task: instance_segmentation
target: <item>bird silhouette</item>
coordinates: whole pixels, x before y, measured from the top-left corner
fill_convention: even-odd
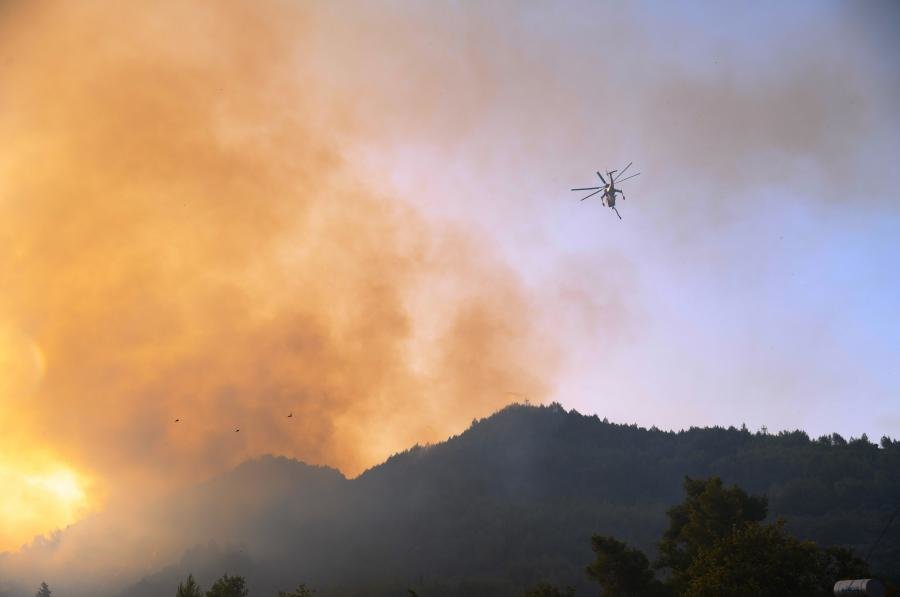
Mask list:
[[[241,429],[237,428],[233,431],[236,433],[240,431],[240,430]]]
[[[288,418],[292,418],[293,415],[292,412],[286,417]]]
[[[180,422],[180,418],[177,418],[173,421],[176,423]]]

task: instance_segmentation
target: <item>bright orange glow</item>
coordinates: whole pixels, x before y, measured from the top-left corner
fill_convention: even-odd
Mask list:
[[[46,533],[73,523],[83,516],[90,508],[89,496],[87,490],[89,484],[87,478],[62,464],[48,460],[37,466],[30,459],[11,458],[7,455],[0,455],[0,485],[3,489],[3,498],[0,502],[0,551],[14,549],[29,541],[36,535]]]
[[[22,428],[14,418],[16,409],[23,410],[35,400],[45,372],[44,354],[34,341],[10,325],[0,325],[0,421],[5,432],[0,445],[0,486],[2,493],[0,500],[0,551],[17,548],[39,534],[46,533],[73,523],[88,510],[87,481],[70,467],[43,453],[40,448],[23,448],[28,439],[15,433]]]

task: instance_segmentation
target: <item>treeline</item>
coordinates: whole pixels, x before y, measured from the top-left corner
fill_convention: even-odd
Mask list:
[[[331,471],[283,458],[260,458],[173,498],[144,523],[168,528],[177,523],[181,535],[194,538],[181,557],[113,594],[117,597],[156,597],[167,594],[190,573],[209,580],[225,571],[240,571],[258,595],[273,595],[302,581],[331,597],[396,597],[411,588],[426,597],[518,597],[541,584],[596,595],[597,583],[584,573],[592,561],[592,536],[612,537],[656,563],[661,558],[660,539],[672,524],[667,511],[684,500],[684,479],[721,478],[726,486],[737,485],[750,496],[766,496],[766,515],[742,541],[786,538],[849,550],[866,560],[874,577],[900,582],[900,521],[888,524],[900,504],[900,443],[886,437],[876,445],[864,437],[845,439],[834,434],[815,439],[800,431],[773,433],[741,427],[692,429],[674,432],[617,424],[552,405],[545,407],[514,405],[475,423],[463,433],[437,445],[413,447],[350,481]],[[671,569],[652,568],[660,583],[668,580]],[[97,591],[77,597],[99,597]]]
[[[585,569],[586,576],[597,584],[603,597],[683,597],[771,595],[790,595],[794,597],[823,597],[831,594],[836,580],[870,578],[869,565],[849,549],[835,546],[821,547],[813,542],[800,540],[787,533],[783,519],[766,523],[768,504],[767,497],[751,495],[737,486],[726,487],[719,477],[704,480],[685,478],[684,483],[685,499],[667,511],[668,525],[658,543],[658,557],[653,564],[646,554],[613,537],[593,534],[591,544],[595,558]],[[177,587],[176,597],[248,597],[245,578],[225,574],[204,593],[191,575]],[[571,586],[562,588],[542,581],[525,592],[525,597],[575,597],[576,589]],[[301,584],[294,592],[278,592],[278,597],[312,597],[315,591]],[[409,587],[408,596],[418,597],[418,591]],[[889,595],[897,595],[896,587],[889,586]]]
[[[765,524],[768,505],[765,496],[751,496],[738,486],[725,487],[720,478],[715,477],[707,480],[685,479],[686,500],[668,511],[669,524],[658,544],[659,556],[652,566],[645,554],[612,537],[594,536],[591,542],[597,559],[587,568],[587,573],[601,585],[603,596],[699,597],[711,595],[731,596],[758,595],[789,595],[797,597],[815,597],[831,595],[836,581],[871,577],[868,564],[848,549],[832,546],[823,548],[810,541],[801,541],[787,533],[783,519]]]
[[[176,593],[176,597],[249,597],[245,579],[241,576],[230,576],[226,574],[220,578],[204,593],[190,573],[185,582],[179,584]],[[313,597],[314,590],[307,588],[305,584],[301,584],[295,591],[278,591],[278,597]]]
[[[801,431],[772,433],[732,427],[700,428],[671,432],[610,423],[595,416],[584,416],[555,404],[547,407],[511,406],[486,419],[475,421],[467,432],[438,446],[417,448],[396,456],[358,480],[383,490],[385,485],[403,483],[393,505],[398,509],[409,508],[438,529],[444,561],[456,559],[444,570],[474,566],[501,571],[498,575],[527,582],[530,574],[553,562],[559,572],[575,579],[583,568],[581,548],[590,538],[589,531],[622,539],[655,557],[658,537],[666,527],[668,506],[681,500],[683,479],[719,477],[767,500],[768,518],[787,520],[785,531],[803,540],[844,547],[868,556],[874,574],[900,581],[900,524],[889,528],[875,550],[871,550],[900,501],[900,442],[884,437],[878,446],[863,436],[847,440],[836,434],[813,439]],[[429,532],[417,537],[429,545]]]
[[[673,432],[612,423],[553,405],[545,407],[514,405],[475,423],[465,432],[440,444],[413,448],[341,485],[328,501],[333,510],[321,509],[301,526],[272,520],[252,521],[253,526],[268,529],[265,540],[280,548],[251,572],[256,586],[270,594],[293,579],[270,576],[280,570],[295,570],[324,594],[350,597],[402,595],[408,586],[428,597],[467,596],[521,596],[525,590],[543,582],[587,594],[595,584],[585,574],[593,535],[613,537],[646,554],[651,562],[660,558],[659,539],[669,526],[668,510],[683,499],[684,478],[720,478],[766,500],[766,525],[784,518],[783,533],[798,540],[847,549],[867,558],[874,576],[900,581],[900,524],[886,525],[900,501],[900,444],[887,438],[877,446],[863,437],[845,440],[836,434],[814,440],[802,432],[767,433],[738,427],[695,429]]]
[[[237,575],[232,576],[227,573],[213,583],[208,590],[204,592],[191,573],[183,583],[179,583],[176,592],[176,597],[248,597],[249,593],[245,577]],[[293,591],[278,591],[278,597],[313,597],[315,591],[302,584]],[[34,597],[51,597],[52,592],[46,582],[42,582],[40,588]]]

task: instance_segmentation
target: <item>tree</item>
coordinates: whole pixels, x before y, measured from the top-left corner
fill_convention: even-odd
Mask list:
[[[50,597],[52,592],[46,582],[42,582],[39,589],[35,595],[35,597]]]
[[[773,524],[748,523],[734,530],[710,548],[702,548],[685,572],[686,588],[682,594],[687,597],[711,595],[733,596],[770,595],[814,596],[822,595],[823,583],[820,551],[814,543],[795,539],[784,532],[784,521],[779,521]]]
[[[563,590],[546,583],[540,583],[525,592],[525,597],[574,597],[575,593],[574,588],[568,587]]]
[[[669,568],[672,572],[672,585],[677,589],[683,588],[685,573],[701,550],[711,549],[718,541],[727,536],[736,528],[743,527],[746,523],[761,522],[767,515],[767,499],[762,496],[751,496],[737,486],[725,487],[721,479],[715,476],[705,480],[686,477],[684,483],[686,497],[683,503],[668,510],[669,526],[659,544],[660,557],[655,565],[660,568]]]
[[[300,584],[296,590],[289,592],[278,591],[278,597],[312,597],[315,592],[313,589],[309,588],[304,584]]]
[[[705,480],[685,479],[686,500],[669,511],[670,525],[660,545],[660,560],[674,572],[667,585],[676,594],[686,596],[718,595],[739,597],[754,595],[784,595],[809,596],[830,594],[834,583],[841,578],[861,578],[870,576],[868,565],[846,548],[832,547],[822,549],[810,541],[801,541],[787,534],[782,519],[773,524],[762,524],[767,506],[765,498],[750,496],[736,485],[726,489],[719,478]]]
[[[655,578],[648,559],[645,554],[636,549],[630,548],[624,543],[611,537],[595,535],[592,538],[592,548],[596,555],[596,559],[586,570],[588,576],[600,583],[604,597],[621,597],[659,595],[664,593],[664,586]]]
[[[203,597],[202,591],[200,587],[196,582],[191,574],[189,574],[184,584],[179,583],[176,594],[176,597]]]
[[[206,597],[247,597],[248,593],[246,586],[246,582],[244,578],[240,576],[231,576],[225,574],[213,584],[211,588],[206,592]]]
[[[831,546],[823,549],[819,552],[820,587],[824,594],[830,594],[836,581],[843,579],[851,579],[870,578],[871,574],[868,564],[863,560],[853,554],[852,550],[843,547]]]

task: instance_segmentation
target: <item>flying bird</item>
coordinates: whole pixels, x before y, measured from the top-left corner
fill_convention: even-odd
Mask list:
[[[241,429],[237,428],[233,431],[236,433],[240,431],[240,430]]]
[[[293,415],[292,412],[286,417],[288,418],[292,418]]]
[[[180,422],[180,418],[177,418],[173,421],[176,423]]]

